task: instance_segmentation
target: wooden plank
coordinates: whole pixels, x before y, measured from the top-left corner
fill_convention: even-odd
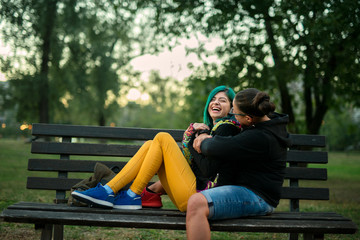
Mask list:
[[[97,126],[84,126],[76,125],[54,124],[45,124],[37,123],[33,124],[32,135],[35,136],[45,137],[48,136],[69,137],[90,138],[100,138],[124,140],[145,140],[152,139],[159,132],[167,132],[171,134],[177,141],[181,141],[183,134],[184,130],[174,129],[162,129],[140,128],[128,128]],[[292,140],[293,146],[325,147],[325,137],[317,135],[293,134],[289,134]]]
[[[101,163],[111,168],[115,168],[122,169],[127,162],[115,161],[90,160],[69,160],[49,159],[29,159],[28,164],[28,171],[53,171],[76,172],[85,172],[92,173],[97,162]]]
[[[49,190],[68,191],[72,188],[71,187],[83,180],[84,179],[74,178],[61,178],[41,177],[28,177],[27,180],[26,189]],[[149,182],[149,185],[153,183],[155,182]]]
[[[27,184],[26,188],[28,189],[47,190],[54,190],[69,191],[71,188],[73,186],[79,182],[84,179],[69,178],[65,178],[61,179],[59,178],[33,177],[28,177],[27,180]]]
[[[65,179],[57,178],[35,177],[28,177],[27,184],[27,189],[50,190],[59,190],[68,191],[71,187],[83,179]],[[281,199],[293,199],[316,200],[329,200],[329,190],[325,188],[311,188],[289,187],[283,187],[282,192]]]
[[[136,215],[140,214],[142,215],[157,216],[161,215],[172,216],[181,216],[185,217],[186,213],[173,209],[144,208],[137,211],[132,210],[110,209],[93,208],[81,207],[69,206],[65,204],[36,203],[34,202],[20,202],[12,205],[8,206],[9,209],[26,210],[56,211],[69,212],[82,212],[87,213],[91,212],[101,214],[130,214]],[[348,218],[346,218],[337,213],[333,212],[279,212],[275,211],[272,215],[248,217],[251,218],[272,219],[283,220],[291,219],[326,220],[338,220],[336,221],[351,220]]]
[[[140,147],[140,145],[133,145],[111,144],[103,144],[81,143],[70,143],[48,142],[33,142],[31,148],[31,153],[46,154],[62,154],[77,155],[100,156],[108,156],[131,157],[136,153]],[[324,164],[328,162],[328,156],[327,152],[313,151],[308,151],[290,150],[287,154],[287,162],[310,163],[317,163]]]
[[[96,162],[102,163],[106,165],[110,168],[116,167],[118,169],[122,169],[127,162],[113,161],[101,161],[79,160],[70,160],[48,159],[29,159],[28,166],[28,171],[53,171],[76,172],[87,172],[92,173],[94,169]],[[292,167],[288,167],[285,172],[285,178],[288,179],[316,180],[327,180],[327,170],[324,168],[312,168]]]
[[[120,214],[137,215],[139,214],[153,216],[180,216],[185,217],[186,213],[180,211],[176,209],[152,208],[144,208],[140,210],[136,211],[132,210],[114,209],[110,209],[94,208],[83,207],[69,206],[65,204],[54,204],[46,203],[24,202],[19,202],[8,207],[9,209],[26,210],[54,211],[69,212],[97,213],[100,214]]]
[[[114,214],[114,212],[104,212],[100,213],[90,212],[73,212],[51,211],[5,209],[1,216],[7,221],[30,223],[41,223],[71,225],[102,226],[162,229],[185,230],[185,216],[151,216],[141,214],[141,210],[137,211],[132,211],[139,214]],[[215,221],[210,222],[212,231],[230,231],[253,232],[281,232],[290,233],[294,232],[309,233],[355,233],[357,228],[353,222],[345,220],[341,221],[337,220],[326,220],[290,219],[282,220],[260,218],[245,218]]]
[[[242,232],[271,232],[294,233],[306,233],[343,234],[352,234],[356,232],[356,226],[353,222],[349,221],[330,221],[304,220],[300,219],[292,220],[276,220],[252,219],[247,218],[243,219],[237,219],[217,221],[211,223],[211,231],[226,231],[233,232],[231,231]]]
[[[79,143],[69,143],[47,142],[33,142],[31,148],[31,153],[44,154],[60,154],[94,156],[109,156],[128,157],[133,156],[138,150],[141,146],[133,145],[107,144],[101,144]]]
[[[290,134],[290,137],[292,142],[292,146],[295,147],[299,146],[306,147],[325,147],[326,145],[325,136],[316,135],[304,134]]]
[[[51,136],[66,137],[89,138],[94,138],[120,140],[146,140],[153,139],[158,132],[168,132],[178,141],[182,140],[184,130],[168,129],[161,129],[139,128],[127,128],[99,126],[86,126],[76,125],[54,124],[43,124],[37,123],[33,125],[32,134],[33,136],[46,137]]]
[[[115,214],[106,214],[70,212],[62,212],[22,210],[7,209],[3,211],[2,216],[5,221],[40,224],[43,223],[65,225],[99,226],[134,228],[168,229],[175,229],[173,230],[185,229],[185,217],[153,216]]]
[[[287,162],[294,163],[311,163],[324,164],[328,163],[328,154],[327,152],[315,151],[309,151],[293,150],[289,150],[287,153]]]
[[[294,199],[313,200],[329,200],[329,189],[327,188],[314,188],[294,187],[283,187],[282,189],[281,198],[284,199]]]
[[[325,168],[316,168],[296,167],[287,167],[285,172],[285,179],[289,179],[308,180],[327,180],[327,169]]]

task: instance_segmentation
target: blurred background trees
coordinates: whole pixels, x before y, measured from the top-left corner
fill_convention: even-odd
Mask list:
[[[11,54],[0,56],[0,71],[5,74],[7,81],[0,84],[0,110],[8,116],[16,115],[16,121],[20,123],[42,122],[167,128],[185,128],[190,122],[202,120],[203,105],[210,90],[219,85],[228,85],[238,91],[244,88],[255,87],[270,93],[278,107],[277,111],[289,114],[291,121],[289,128],[290,132],[317,134],[327,134],[331,149],[357,148],[360,141],[359,127],[360,59],[359,43],[360,13],[360,2],[351,0],[327,0],[323,1],[303,0],[280,1],[270,0],[243,0],[225,1],[221,0],[189,1],[176,0],[162,1],[150,0],[142,1],[106,0],[91,2],[83,0],[50,1],[18,0],[0,0],[1,41],[11,47]],[[146,54],[156,54],[166,49],[173,49],[183,38],[192,38],[200,35],[221,40],[222,44],[215,49],[206,48],[206,41],[199,38],[196,47],[187,48],[188,53],[195,53],[202,64],[198,67],[189,62],[193,74],[184,80],[161,76],[159,72],[154,71],[146,79],[131,67],[131,60]],[[127,97],[130,91],[136,91],[140,96],[136,99]],[[208,58],[217,58],[218,62],[208,62]]]
[[[357,43],[360,39],[360,32],[356,30],[360,25],[359,13],[360,9],[359,1],[346,0],[342,1],[325,0],[320,2],[308,0],[290,1],[256,0],[249,1],[245,0],[231,1],[216,0],[208,1],[189,1],[185,4],[179,0],[170,2],[165,7],[167,14],[161,8],[162,18],[162,30],[178,33],[189,34],[195,31],[199,31],[207,36],[218,35],[224,40],[224,45],[217,49],[217,55],[224,59],[222,66],[215,69],[211,66],[205,66],[209,75],[203,76],[205,85],[208,79],[214,79],[212,72],[216,72],[216,79],[227,82],[238,90],[245,87],[255,87],[269,91],[273,97],[277,95],[282,112],[289,114],[291,122],[290,129],[295,132],[302,131],[313,134],[318,133],[327,111],[337,105],[347,102],[359,103],[357,96],[360,90],[359,48]],[[201,49],[200,54],[209,54],[205,49]],[[169,19],[175,19],[171,26],[168,26]],[[300,127],[300,123],[306,127]]]

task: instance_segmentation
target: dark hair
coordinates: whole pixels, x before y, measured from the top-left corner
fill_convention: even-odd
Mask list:
[[[270,113],[274,112],[275,108],[275,104],[271,102],[270,101],[270,96],[266,93],[254,88],[248,88],[237,93],[235,97],[235,103],[238,108],[243,112],[248,115],[257,117],[261,117],[265,115],[269,115]]]

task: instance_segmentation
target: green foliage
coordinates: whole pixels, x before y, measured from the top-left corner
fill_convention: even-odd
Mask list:
[[[343,151],[360,150],[360,114],[359,109],[349,108],[341,108],[339,109],[330,111],[324,120],[320,133],[327,137],[327,143],[330,150],[337,151]]]
[[[152,22],[147,7],[149,3],[142,1],[97,1],[93,3],[86,1],[17,1],[1,1],[0,10],[0,17],[4,20],[1,24],[2,40],[11,47],[14,54],[0,58],[1,68],[9,80],[15,80],[12,85],[13,101],[18,107],[18,121],[36,122],[40,121],[86,123],[105,125],[118,107],[116,100],[121,84],[119,71],[135,57],[147,53],[153,53],[159,49],[158,44],[162,42],[154,34],[154,30],[150,28]]]
[[[49,122],[64,123],[108,125],[112,122],[127,126],[154,123],[168,127],[182,127],[193,121],[201,121],[203,108],[208,92],[216,86],[223,84],[231,86],[236,91],[249,87],[256,87],[269,92],[279,111],[289,114],[292,123],[289,127],[291,132],[318,133],[328,110],[346,104],[359,105],[360,70],[359,65],[360,53],[358,45],[360,36],[359,1],[346,0],[342,1],[327,0],[319,2],[309,0],[277,1],[228,1],[220,0],[198,1],[143,1],[68,1],[0,0],[1,39],[11,47],[12,55],[0,57],[0,69],[9,80],[6,97],[0,97],[0,110],[11,109],[17,112],[17,121],[36,122],[49,118]],[[174,48],[178,36],[189,36],[200,32],[209,37],[216,36],[223,38],[224,44],[214,51],[208,51],[202,43],[197,49],[187,49],[197,53],[200,59],[215,55],[223,62],[219,65],[204,63],[190,78],[181,83],[169,78],[162,79],[154,73],[147,82],[141,79],[139,74],[127,68],[130,61],[138,56],[155,53],[164,47]],[[124,95],[132,87],[150,96],[150,101],[126,105]],[[4,89],[0,86],[0,92],[5,95]],[[142,113],[149,115],[144,119]],[[149,117],[153,112],[155,117]]]
[[[189,2],[177,1],[168,2],[166,10],[162,10],[161,20],[167,24],[159,24],[163,31],[179,35],[192,34],[195,30],[203,33],[208,36],[218,35],[225,41],[224,45],[217,49],[217,56],[225,60],[215,75],[205,66],[198,78],[211,82],[213,78],[227,79],[235,84],[231,87],[238,89],[249,87],[255,87],[268,91],[279,103],[279,111],[289,114],[291,123],[290,130],[298,133],[302,128],[300,124],[305,123],[307,133],[318,133],[326,112],[340,103],[335,100],[339,99],[358,105],[359,83],[360,70],[358,66],[360,53],[358,46],[360,21],[359,17],[360,5],[358,1],[323,1],[319,2],[310,0],[286,1],[232,1],[214,0],[212,1],[193,1]],[[199,56],[206,56],[212,53],[202,49],[196,49]],[[304,115],[305,121],[301,120]]]
[[[117,126],[132,127],[148,127],[157,128],[180,129],[184,129],[195,119],[188,110],[188,106],[184,106],[185,102],[185,89],[184,82],[169,77],[163,78],[158,73],[153,71],[150,74],[149,80],[140,82],[138,78],[129,79],[127,88],[136,88],[144,95],[148,96],[149,99],[138,102],[128,102],[126,106],[120,107],[118,115],[115,115],[116,118],[112,120]]]

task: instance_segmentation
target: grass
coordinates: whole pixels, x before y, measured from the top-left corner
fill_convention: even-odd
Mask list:
[[[300,208],[304,211],[327,211],[336,212],[352,219],[360,227],[360,153],[337,153],[329,153],[328,176],[328,181],[321,183],[321,186],[330,188],[330,201],[301,201]],[[54,193],[50,191],[28,190],[25,185],[27,175],[39,175],[39,173],[27,172],[27,161],[30,157],[34,158],[36,156],[30,154],[30,144],[23,141],[0,139],[0,211],[15,202],[22,201],[51,202],[54,197]],[[186,239],[185,231],[142,229],[114,228],[86,227],[72,226],[65,226],[65,239],[85,239],[87,240],[98,239]],[[40,231],[36,231],[33,225],[29,224],[24,224],[0,222],[0,239],[40,239]],[[287,234],[260,233],[224,233],[214,232],[211,239],[248,239],[252,240],[259,239],[288,239]],[[325,239],[360,239],[360,233],[353,235],[327,235]],[[287,201],[282,200],[277,210],[288,210]],[[169,199],[165,196],[163,204],[167,207],[173,206]],[[305,185],[316,186],[320,183],[308,182]]]

